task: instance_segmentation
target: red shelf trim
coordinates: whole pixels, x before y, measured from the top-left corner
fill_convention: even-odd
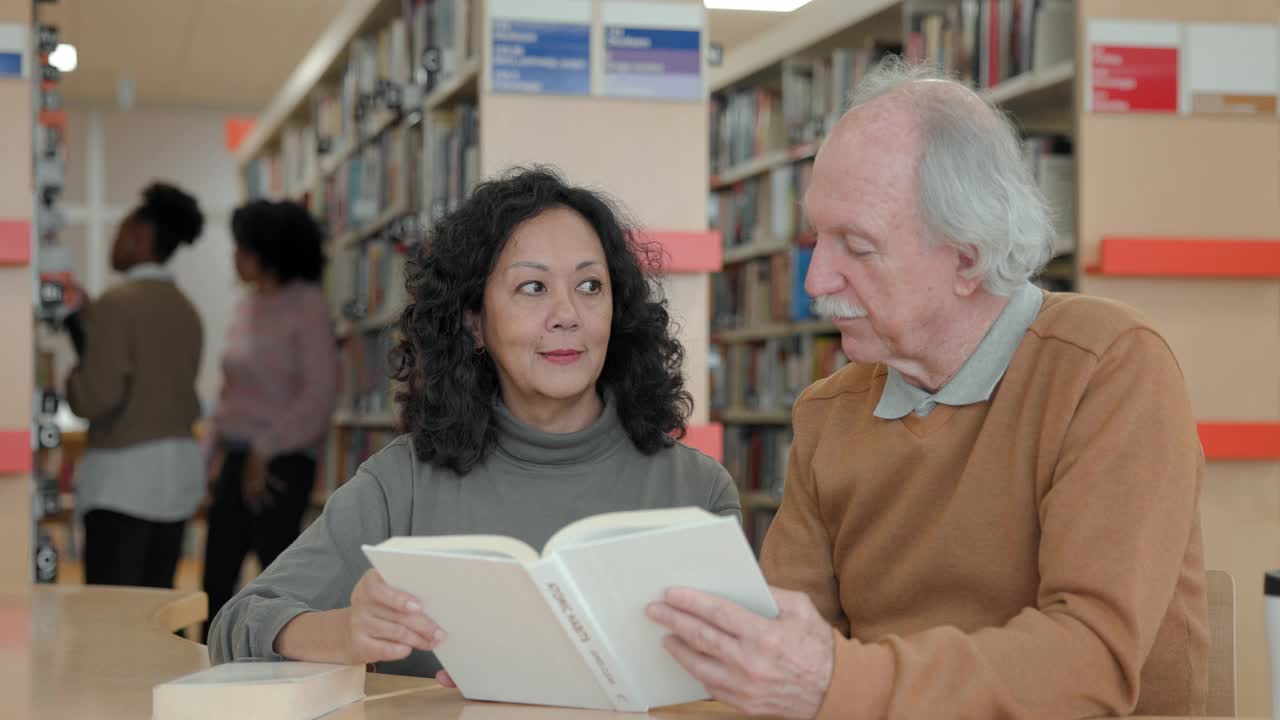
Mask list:
[[[1280,460],[1280,422],[1200,422],[1197,427],[1206,460],[1229,461],[1247,461]]]
[[[31,472],[33,455],[29,430],[9,430],[0,432],[0,475],[26,474]]]
[[[723,462],[723,425],[716,422],[704,425],[692,425],[687,427],[686,436],[682,439],[683,444],[700,451],[719,462]]]
[[[722,265],[722,243],[720,231],[651,231],[641,235],[638,239],[642,242],[653,243],[661,246],[663,253],[661,270],[670,273],[718,272]]]
[[[1280,278],[1280,239],[1195,238],[1191,237],[1135,237],[1114,236],[1102,238],[1099,264],[1087,268],[1088,273],[1115,276],[1150,276],[1220,278]]]
[[[0,266],[24,266],[29,264],[31,253],[30,223],[25,220],[0,220]]]

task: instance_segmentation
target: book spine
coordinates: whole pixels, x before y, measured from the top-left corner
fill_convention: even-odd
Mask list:
[[[637,694],[617,655],[610,646],[603,632],[592,616],[571,576],[557,558],[553,557],[529,567],[530,575],[592,672],[617,711],[643,712],[649,708]]]

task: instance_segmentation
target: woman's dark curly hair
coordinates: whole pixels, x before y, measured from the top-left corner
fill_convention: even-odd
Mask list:
[[[485,456],[496,438],[493,404],[499,393],[498,375],[489,353],[476,353],[476,342],[464,323],[464,312],[480,314],[487,280],[515,228],[550,208],[565,207],[578,213],[592,226],[602,245],[610,276],[613,310],[610,340],[597,391],[610,391],[627,434],[643,453],[652,453],[672,444],[671,434],[682,438],[693,402],[681,374],[684,350],[675,337],[666,304],[644,267],[656,268],[661,249],[640,241],[608,199],[590,190],[568,185],[555,170],[539,167],[514,169],[503,177],[480,184],[464,204],[435,223],[426,241],[414,247],[407,262],[406,285],[411,301],[401,315],[399,343],[392,353],[393,377],[405,385],[399,393],[402,429],[412,434],[415,452],[420,460],[464,474]]]
[[[153,255],[156,262],[165,263],[181,244],[193,244],[203,230],[204,218],[194,197],[173,185],[156,182],[144,189],[142,203],[129,214],[133,220],[151,225],[154,241]]]
[[[319,283],[325,263],[323,251],[324,234],[318,223],[302,205],[288,201],[253,200],[234,211],[231,221],[231,228],[235,245],[256,257],[260,266],[282,284],[297,279],[310,283]]]

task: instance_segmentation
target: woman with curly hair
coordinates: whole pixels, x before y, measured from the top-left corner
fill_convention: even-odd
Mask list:
[[[204,220],[194,197],[171,185],[156,182],[145,189],[141,203],[121,222],[111,249],[111,265],[126,278],[65,320],[80,359],[66,380],[66,396],[71,410],[89,421],[88,448],[77,468],[76,509],[85,527],[85,582],[92,584],[172,587],[186,521],[194,514],[204,496],[204,462],[191,430],[201,411],[195,387],[203,345],[202,323],[195,307],[176,284],[167,263],[180,246],[192,244],[202,232]]]
[[[233,599],[214,620],[209,647],[214,663],[249,657],[379,665],[384,672],[431,676],[441,669],[432,651],[444,634],[411,597],[389,587],[367,561],[360,547],[398,536],[501,532],[540,548],[558,528],[578,519],[602,512],[693,505],[721,514],[739,514],[737,491],[727,472],[716,461],[671,439],[681,434],[692,403],[680,374],[684,350],[672,335],[667,307],[644,270],[647,253],[601,195],[567,184],[553,171],[534,167],[480,185],[464,206],[440,220],[410,261],[407,284],[413,301],[402,314],[396,359],[405,434],[368,460],[351,480],[332,495],[322,515],[274,565]]]
[[[208,434],[212,445],[210,471],[214,499],[209,509],[203,581],[211,616],[233,596],[246,554],[253,550],[265,568],[298,537],[315,480],[316,464],[337,400],[338,352],[328,306],[319,283],[324,265],[322,230],[306,209],[295,202],[255,200],[234,211],[231,221],[237,275],[248,285],[228,327],[222,362],[224,379]]]

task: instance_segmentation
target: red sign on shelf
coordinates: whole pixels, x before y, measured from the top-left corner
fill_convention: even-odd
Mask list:
[[[1092,83],[1092,111],[1103,113],[1125,113],[1132,112],[1177,113],[1179,104],[1178,79],[1179,49],[1174,47],[1140,47],[1094,44],[1091,49]]]

